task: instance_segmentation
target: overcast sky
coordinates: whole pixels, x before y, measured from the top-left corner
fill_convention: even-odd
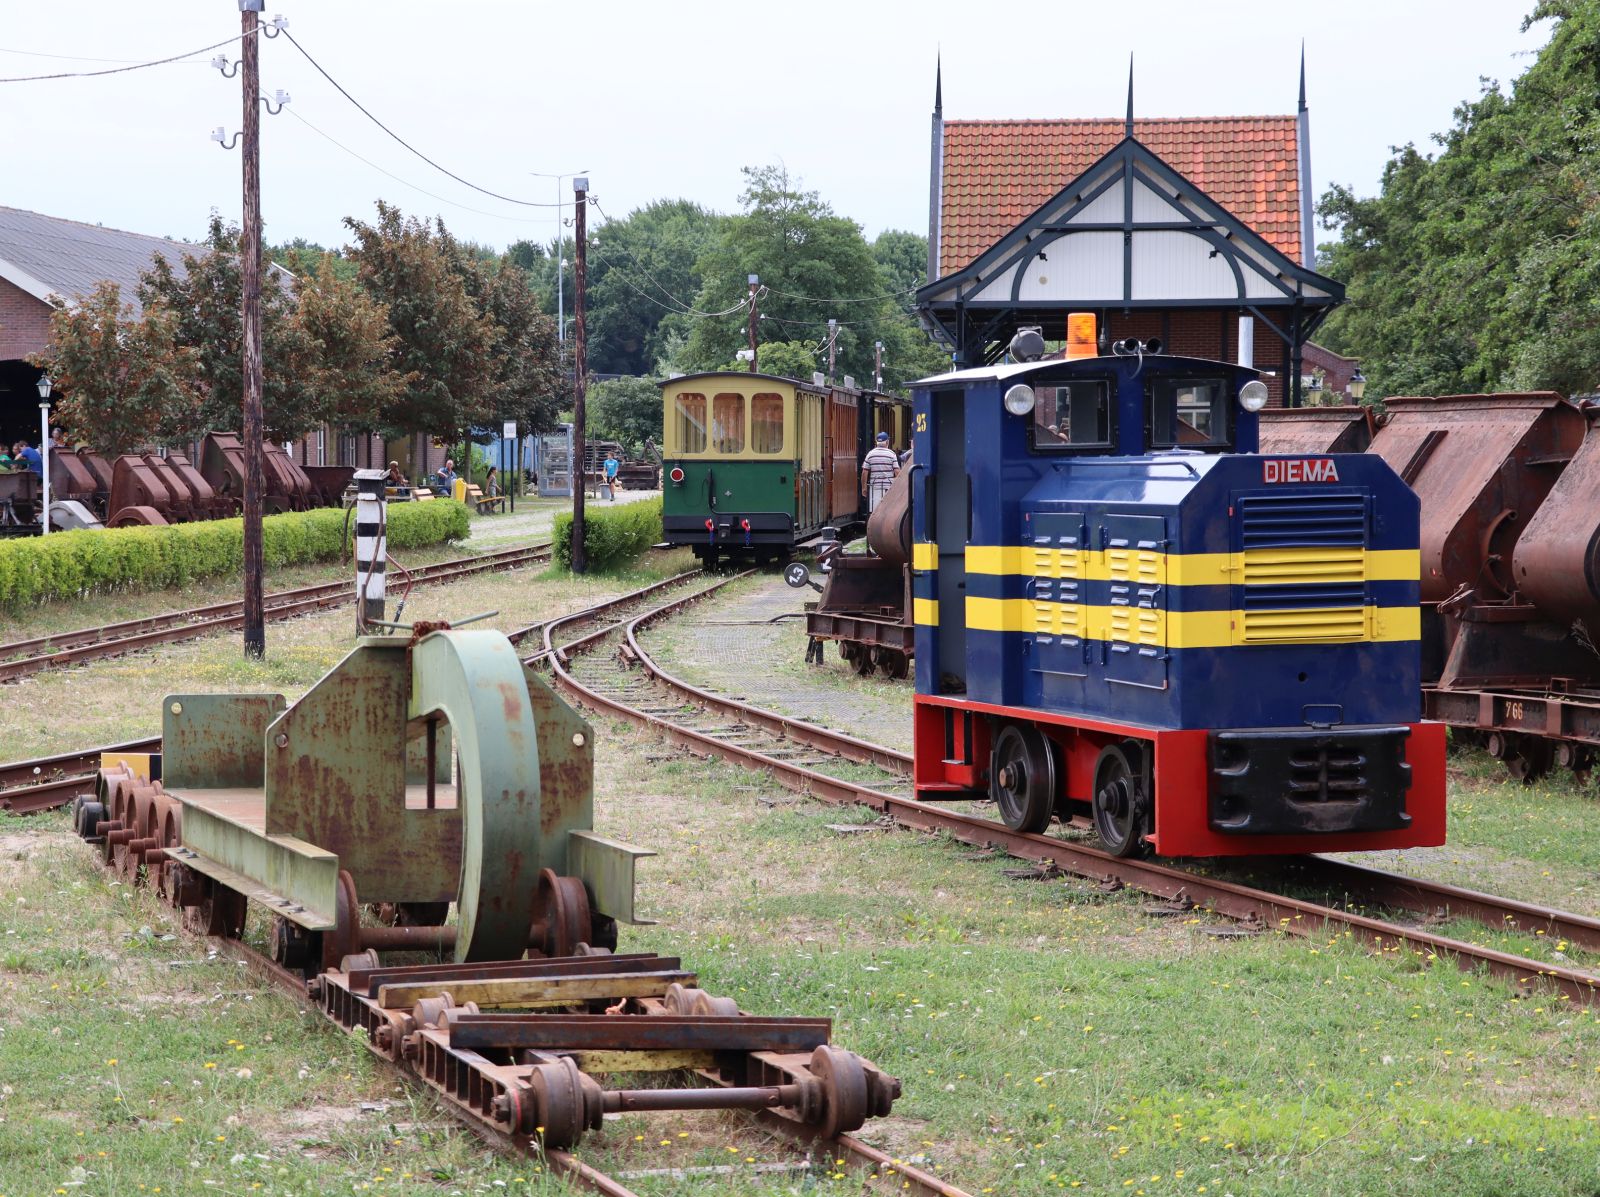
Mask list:
[[[1518,30],[1533,0],[1238,0],[974,5],[968,0],[771,5],[690,0],[441,0],[358,4],[350,0],[268,0],[266,18],[281,10],[300,44],[355,97],[409,142],[467,180],[507,196],[553,204],[559,183],[533,174],[587,170],[593,195],[613,218],[655,198],[687,197],[720,211],[736,208],[743,166],[779,161],[872,236],[888,227],[926,231],[929,130],[936,53],[943,52],[946,117],[1114,117],[1124,110],[1128,54],[1135,54],[1135,114],[1148,117],[1294,112],[1301,40],[1306,40],[1315,191],[1337,181],[1373,193],[1391,145],[1428,142],[1485,75],[1507,82],[1526,68],[1548,29]],[[199,60],[96,78],[0,84],[0,203],[108,226],[196,239],[212,209],[239,218],[239,156],[208,140],[213,126],[240,127],[240,86]],[[263,207],[267,239],[344,243],[343,216],[368,216],[380,195],[410,212],[442,215],[457,234],[496,246],[554,235],[556,213],[485,197],[442,175],[386,138],[281,38],[262,41],[262,89],[292,94],[285,114],[263,117]],[[237,0],[0,0],[0,77],[114,66],[40,54],[141,61],[181,53],[238,34]]]

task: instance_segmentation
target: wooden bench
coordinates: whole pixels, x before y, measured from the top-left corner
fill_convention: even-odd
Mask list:
[[[505,510],[506,496],[502,495],[489,496],[485,495],[480,495],[473,500],[479,512],[501,511]]]
[[[417,487],[412,489],[412,498],[416,501],[431,501],[436,497],[430,488],[424,487]]]

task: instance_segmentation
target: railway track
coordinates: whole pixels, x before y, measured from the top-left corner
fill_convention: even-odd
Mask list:
[[[243,618],[243,602],[234,601],[0,645],[0,682],[17,680],[53,668],[112,657],[150,647],[192,639],[241,626]],[[455,581],[480,573],[541,563],[550,560],[550,544],[543,544],[433,563],[407,570],[410,585],[433,584]],[[265,616],[268,621],[284,620],[353,602],[353,584],[347,579],[274,593],[265,597]]]
[[[1152,861],[1117,858],[1086,845],[1053,836],[1019,833],[994,820],[911,798],[908,756],[692,686],[666,672],[642,647],[636,634],[642,627],[680,611],[714,587],[552,646],[566,619],[553,620],[545,629],[546,649],[558,686],[578,703],[651,728],[691,752],[766,771],[785,787],[834,803],[866,805],[900,825],[1007,852],[1018,859],[1106,884],[1131,887],[1187,908],[1202,908],[1253,926],[1309,937],[1337,931],[1358,937],[1379,949],[1454,959],[1464,970],[1484,969],[1526,991],[1545,985],[1574,1001],[1600,1005],[1600,975],[1432,933],[1424,926],[1371,917],[1357,910],[1323,904]],[[1473,920],[1491,929],[1559,937],[1580,948],[1600,951],[1600,920],[1322,857],[1293,858],[1286,880],[1334,890],[1351,900],[1407,911],[1429,921],[1453,917]],[[879,776],[865,780],[838,776],[840,763],[877,769]],[[614,639],[613,654],[596,651]]]
[[[19,815],[35,813],[63,805],[85,790],[91,790],[103,755],[154,753],[160,751],[160,738],[156,737],[86,749],[37,759],[0,764],[0,810]]]
[[[191,911],[179,896],[193,883],[178,857],[157,864],[116,833],[105,833],[100,850],[110,867],[152,885],[172,903],[185,905],[184,926],[219,951],[243,961],[267,981],[282,987],[307,1009],[322,1013],[347,1032],[363,1032],[369,1048],[411,1080],[442,1094],[441,1105],[481,1137],[505,1149],[539,1155],[553,1172],[605,1197],[641,1197],[624,1179],[608,1175],[567,1150],[545,1147],[520,1122],[515,1098],[497,1099],[487,1088],[501,1072],[513,1072],[453,1043],[455,1036],[477,1031],[481,1038],[493,1037],[512,1015],[479,1014],[476,1005],[457,1010],[448,992],[416,1002],[416,1013],[437,1002],[439,1023],[417,1023],[390,1011],[391,1005],[411,1009],[411,997],[390,999],[385,984],[431,994],[441,985],[496,1006],[494,995],[477,995],[474,988],[526,984],[523,974],[549,975],[551,987],[580,978],[554,974],[579,973],[593,986],[657,974],[628,970],[678,968],[678,960],[649,955],[608,957],[580,956],[490,964],[381,967],[363,954],[346,956],[338,969],[326,969],[310,981],[237,937],[243,928],[242,908],[230,916],[225,905],[203,904]],[[896,1159],[848,1133],[835,1133],[777,1110],[796,1104],[802,1093],[774,1084],[722,1090],[722,1106],[704,1105],[705,1098],[678,1099],[671,1088],[607,1093],[605,1110],[744,1109],[800,1157],[776,1166],[798,1170],[856,1168],[863,1186],[918,1197],[971,1197],[964,1190]],[[519,629],[518,640],[538,639],[545,649],[529,659],[563,656],[576,643],[595,643],[625,624],[632,610],[658,608],[661,593],[692,586],[701,576],[696,570],[569,615]],[[5,766],[0,775],[80,767],[102,749]],[[728,1021],[737,1035],[779,1034],[783,1024],[807,1020],[763,1020],[744,1015]],[[545,1122],[553,1109],[599,1122],[598,1109],[568,1111],[555,1093],[546,1095]],[[677,608],[718,589],[732,578],[693,588],[667,605]],[[676,1010],[670,989],[659,1024],[670,1031]],[[728,1084],[715,1064],[699,1074],[712,1087]],[[144,741],[110,747],[124,751],[157,749],[158,742]],[[361,937],[399,934],[409,928],[363,929]],[[236,917],[235,929],[210,935]],[[692,973],[682,973],[686,985],[696,984]],[[692,1179],[693,1168],[674,1180]],[[403,1045],[397,1032],[409,1028]],[[537,1015],[527,1025],[537,1032]]]

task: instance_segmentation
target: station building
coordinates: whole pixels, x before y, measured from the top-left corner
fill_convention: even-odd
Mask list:
[[[1160,339],[1171,353],[1239,362],[1241,334],[1251,363],[1266,372],[1273,404],[1299,403],[1304,350],[1314,331],[1343,297],[1342,285],[1315,272],[1310,161],[1310,126],[1302,64],[1298,111],[1291,115],[1134,119],[1132,80],[1124,119],[945,119],[942,104],[942,70],[936,81],[931,140],[928,283],[917,292],[916,304],[925,326],[950,347],[957,367],[995,362],[1019,327],[1038,326],[1048,342],[1062,342],[1069,311],[1095,311],[1103,345],[1120,338]]]

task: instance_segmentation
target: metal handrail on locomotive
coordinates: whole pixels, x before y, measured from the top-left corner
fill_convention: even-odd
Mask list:
[[[1258,455],[1258,415],[1269,394],[1257,371],[1235,364],[1171,356],[1131,341],[1099,354],[1091,327],[1060,358],[960,370],[914,383],[911,542],[915,636],[915,782],[921,800],[992,798],[1008,826],[1038,833],[1055,817],[1089,816],[1105,848],[1118,855],[1233,856],[1434,846],[1444,841],[1444,727],[1420,719],[1418,500],[1385,461],[1368,454]]]
[[[709,566],[725,555],[776,560],[831,526],[846,540],[863,531],[868,509],[858,481],[861,462],[879,431],[888,432],[897,452],[909,444],[910,405],[906,400],[854,387],[850,378],[842,385],[742,372],[709,372],[671,379],[662,384],[665,439],[663,525],[666,543],[689,546]]]

